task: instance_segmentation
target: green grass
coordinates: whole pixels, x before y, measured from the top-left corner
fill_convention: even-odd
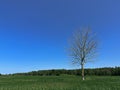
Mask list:
[[[120,90],[120,76],[86,76],[86,80],[84,81],[81,80],[81,77],[77,76],[0,76],[0,90]]]

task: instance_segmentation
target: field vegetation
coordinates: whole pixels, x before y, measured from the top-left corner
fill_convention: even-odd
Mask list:
[[[81,78],[81,76],[69,75],[61,75],[59,76],[0,76],[0,90],[120,90],[120,76],[86,76],[86,80],[84,82]]]

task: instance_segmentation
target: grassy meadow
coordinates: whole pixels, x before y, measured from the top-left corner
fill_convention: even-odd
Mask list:
[[[120,90],[120,76],[86,76],[86,80],[84,81],[82,81],[80,76],[68,76],[62,75],[64,76],[0,76],[0,90]]]

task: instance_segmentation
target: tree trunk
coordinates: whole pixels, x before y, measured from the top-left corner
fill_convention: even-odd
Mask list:
[[[81,64],[82,74],[82,80],[86,80],[84,78],[84,64]]]

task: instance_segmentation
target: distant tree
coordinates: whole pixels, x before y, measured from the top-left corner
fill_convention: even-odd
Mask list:
[[[72,39],[70,43],[69,52],[69,54],[72,58],[72,63],[74,64],[81,65],[82,73],[82,78],[84,81],[84,64],[88,62],[89,61],[91,61],[94,56],[95,56],[97,47],[97,41],[94,33],[92,33],[92,32],[89,28],[85,28],[85,29],[78,30],[78,31],[74,33]]]

